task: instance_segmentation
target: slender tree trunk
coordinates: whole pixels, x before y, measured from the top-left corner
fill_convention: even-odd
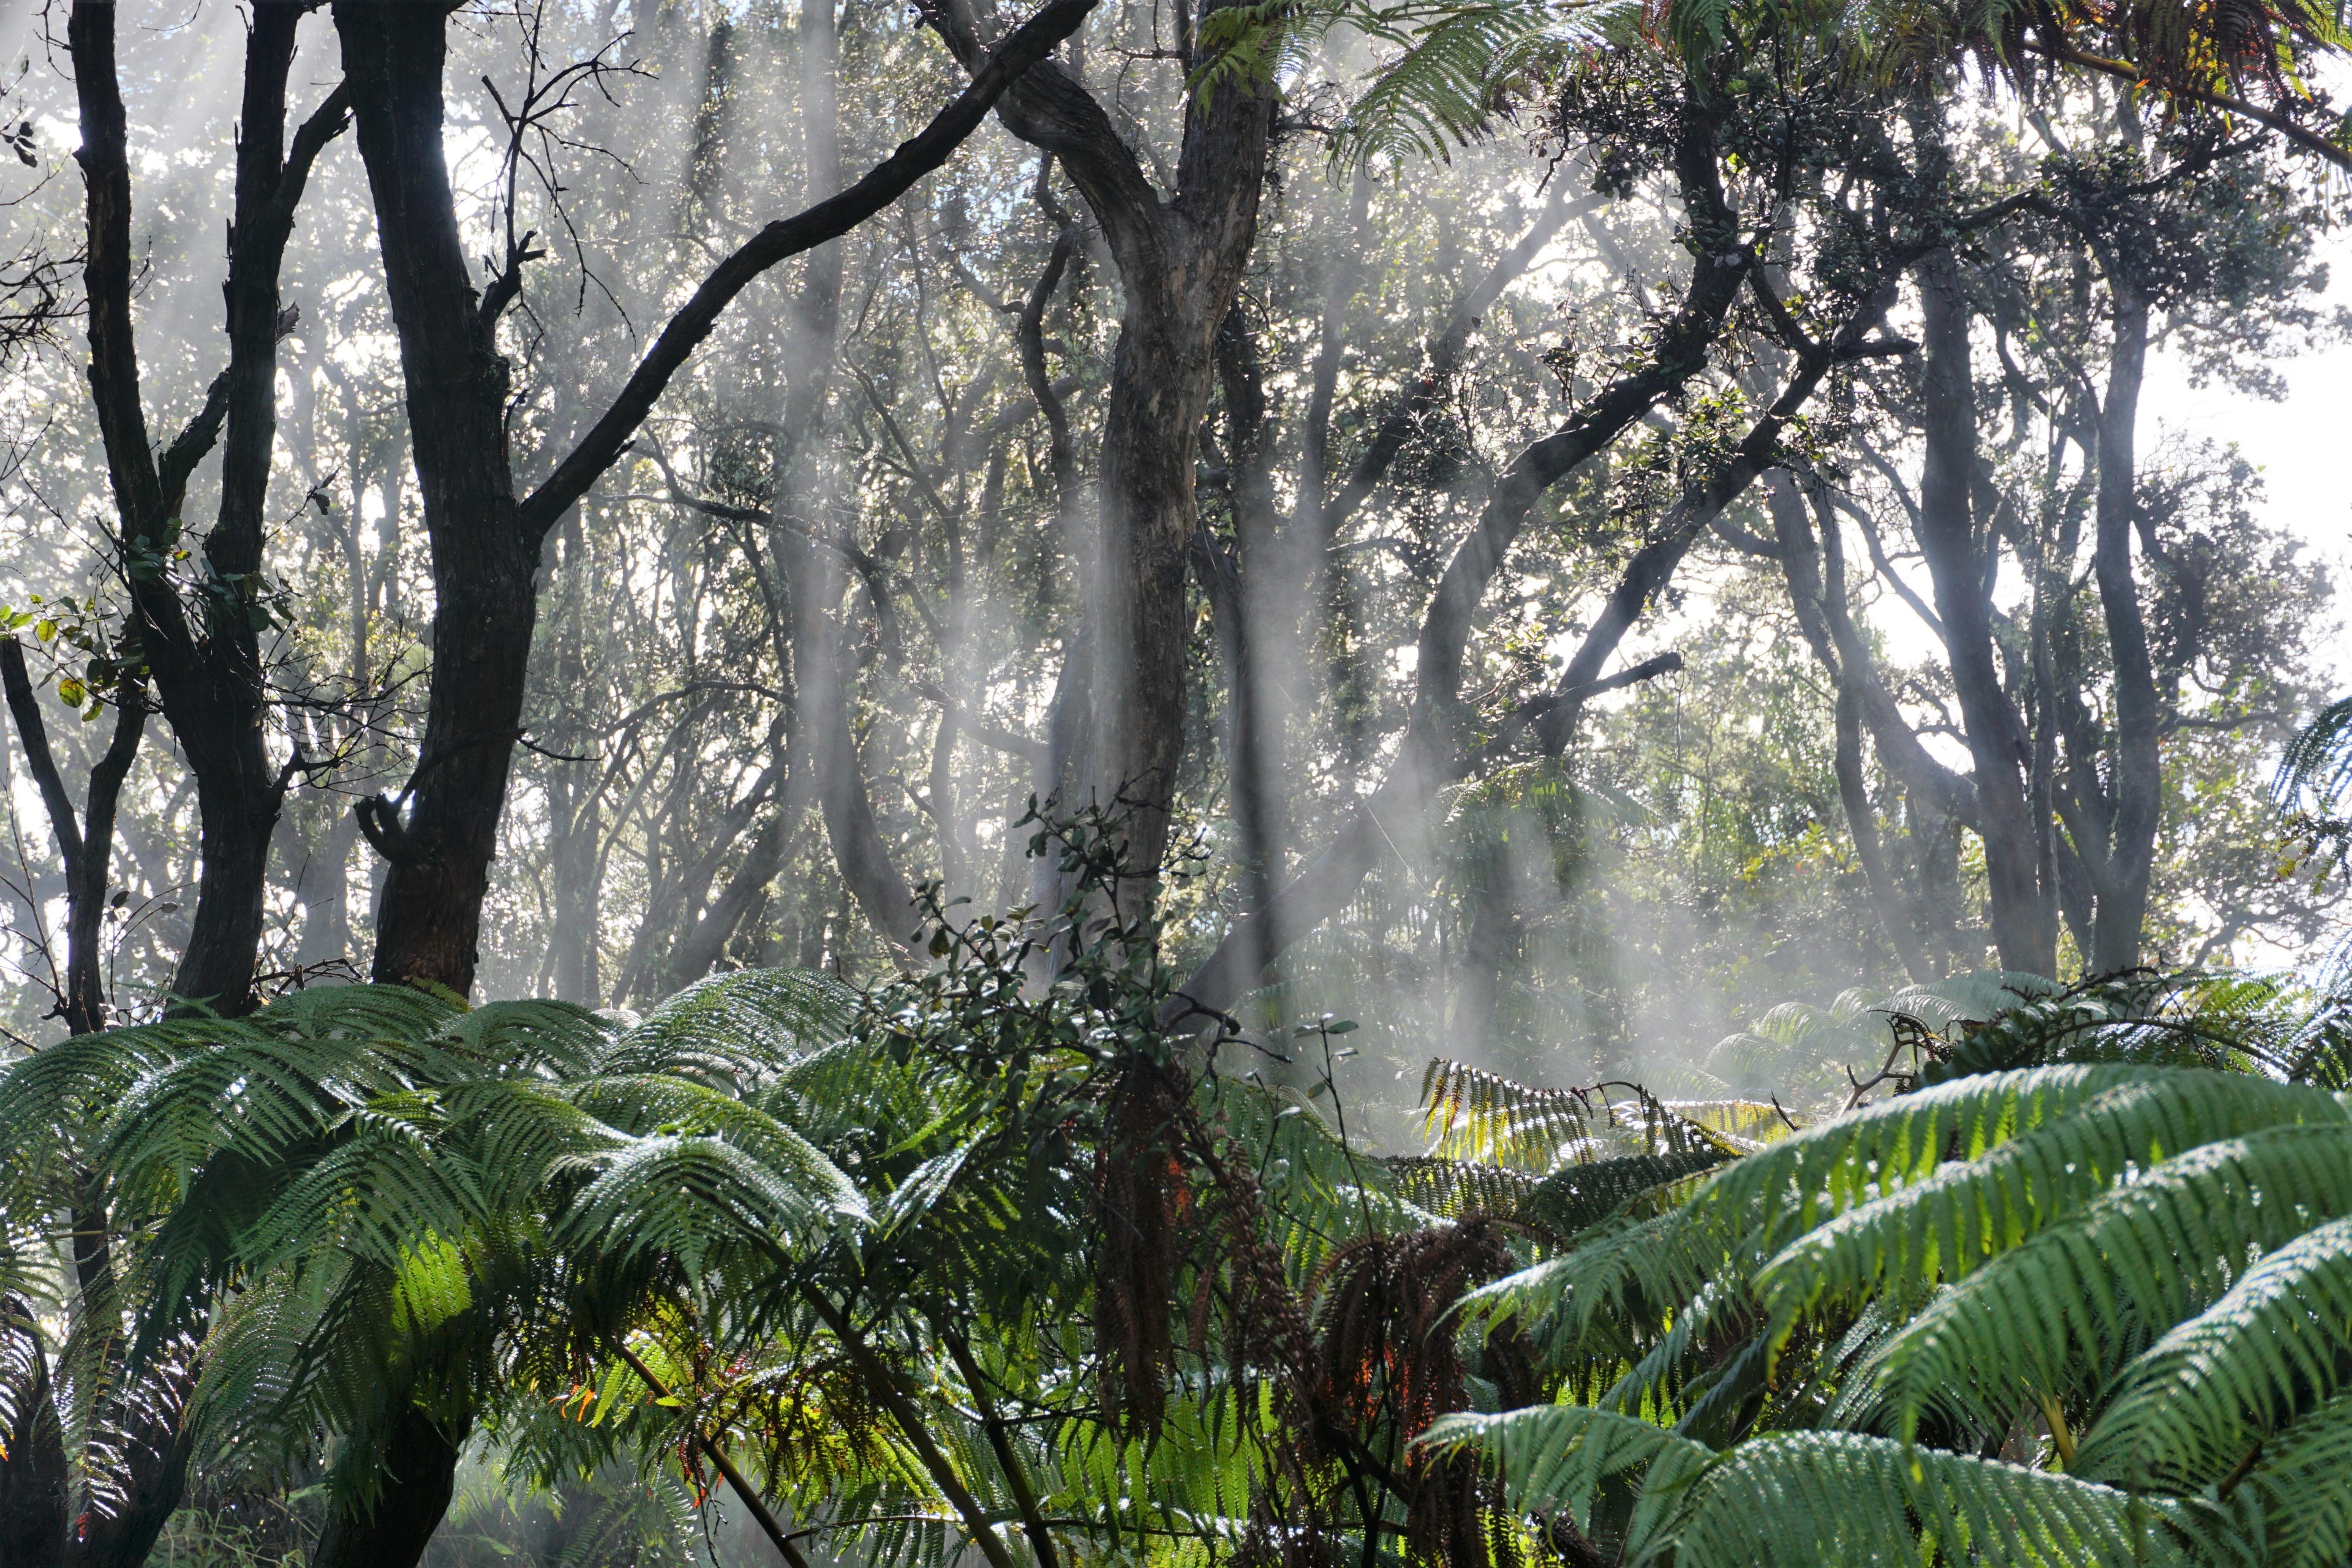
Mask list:
[[[1863,753],[1865,689],[1873,681],[1865,648],[1840,648],[1832,617],[1832,604],[1842,611],[1845,590],[1841,556],[1830,556],[1836,569],[1825,572],[1798,477],[1786,472],[1777,476],[1768,504],[1780,561],[1800,628],[1820,664],[1829,672],[1835,689],[1834,771],[1849,829],[1882,928],[1912,980],[1922,984],[1937,978],[1887,865],[1875,809],[1869,797]],[[1835,517],[1822,516],[1823,535],[1834,545]]]
[[[835,616],[849,584],[839,550],[826,541],[828,475],[823,437],[831,405],[844,263],[841,247],[830,244],[811,253],[794,304],[788,341],[788,379],[773,502],[778,517],[802,520],[777,530],[776,551],[791,584],[794,690],[801,746],[838,869],[873,929],[896,961],[905,963],[919,916],[912,893],[881,835],[864,773],[853,717],[858,664],[849,632]],[[836,98],[837,21],[830,3],[803,5],[801,37],[803,123],[811,198],[829,194],[842,183]]]
[[[1283,726],[1288,707],[1272,669],[1294,667],[1297,600],[1279,594],[1280,584],[1311,580],[1284,570],[1285,534],[1273,493],[1269,447],[1273,435],[1255,337],[1237,305],[1228,312],[1217,345],[1234,525],[1234,545],[1229,550],[1202,530],[1197,551],[1226,686],[1226,746],[1231,808],[1236,837],[1236,859],[1245,913],[1268,911],[1285,868],[1286,835],[1280,792],[1284,768]],[[1269,922],[1264,961],[1269,963],[1281,948]]]
[[[2055,931],[2039,879],[2036,833],[2029,816],[2023,775],[2030,761],[2021,722],[2002,687],[1995,655],[1990,613],[1998,548],[1972,508],[1972,489],[1978,463],[1976,414],[1969,336],[1970,317],[1956,259],[1946,250],[1929,258],[1918,271],[1925,342],[1921,387],[1926,438],[1916,532],[1933,583],[1937,609],[1974,769],[1977,829],[1984,849],[1994,939],[2003,968],[2048,974],[2055,969]]]
[[[1058,531],[1074,576],[1082,591],[1097,570],[1093,531],[1086,522],[1082,488],[1066,406],[1048,376],[1044,346],[1044,315],[1076,252],[1078,236],[1076,221],[1052,198],[1053,159],[1050,153],[1040,162],[1036,190],[1038,203],[1058,226],[1047,260],[1015,324],[1023,375],[1048,428],[1048,470],[1053,480]],[[1048,712],[1046,744],[1033,768],[1031,795],[1039,803],[1053,803],[1064,796],[1079,736],[1088,729],[1087,702],[1092,682],[1092,661],[1082,618],[1063,639],[1063,656]],[[1050,915],[1063,898],[1055,859],[1040,856],[1029,867],[1028,901]],[[1021,814],[1008,817],[1007,851],[1024,842],[1009,826]]]
[[[439,5],[338,0],[334,11],[375,211],[389,301],[400,343],[405,398],[436,585],[427,713],[404,821],[385,803],[363,803],[362,825],[392,867],[379,913],[373,973],[379,982],[431,981],[463,994],[471,988],[478,959],[480,920],[521,711],[537,602],[538,542],[520,524],[506,435],[509,367],[497,347],[495,313],[482,308],[460,238],[443,149],[446,11]]]
[[[1276,100],[1269,92],[1244,81],[1224,84],[1208,103],[1189,101],[1172,199],[1162,201],[1102,107],[1070,73],[1051,61],[1041,63],[1004,97],[1000,112],[1008,130],[1057,158],[1094,213],[1120,272],[1125,301],[1106,413],[1100,481],[1102,517],[1094,567],[1084,583],[1090,682],[1088,722],[1075,744],[1061,795],[1066,806],[1096,805],[1119,814],[1131,871],[1150,887],[1167,847],[1176,774],[1185,743],[1186,559],[1197,524],[1194,490],[1198,439],[1214,374],[1214,345],[1255,240]],[[937,0],[925,13],[968,68],[983,57],[978,21],[965,0]]]
[[[799,841],[797,825],[805,814],[805,805],[788,788],[785,805],[774,811],[754,837],[734,874],[697,924],[683,935],[671,960],[671,973],[677,984],[689,984],[717,970],[725,954],[727,944],[757,907]]]
[[[126,120],[115,67],[115,6],[86,0],[73,7],[68,26],[84,140],[79,153],[88,191],[88,289],[92,353],[90,378],[120,516],[119,541],[153,688],[198,784],[201,874],[191,930],[173,986],[174,995],[233,1014],[249,1007],[271,840],[287,779],[268,757],[262,722],[268,701],[258,650],[258,604],[267,483],[274,446],[279,268],[310,163],[344,125],[343,94],[338,89],[286,145],[286,89],[301,5],[258,6],[248,30],[226,292],[230,362],[196,419],[159,458],[149,446],[131,312],[131,201]],[[223,444],[222,506],[204,551],[215,592],[205,595],[194,627],[164,567],[181,532],[180,509],[190,471],[217,439]]]
[[[2149,308],[2111,268],[2109,284],[2115,297],[2115,341],[2099,426],[2095,568],[2112,662],[2116,734],[2111,790],[2116,810],[2103,895],[2098,901],[2089,969],[2094,973],[2114,973],[2137,964],[2162,804],[2163,781],[2159,746],[2160,711],[2145,619],[2130,556],[2137,504],[2136,425],[2147,343]]]

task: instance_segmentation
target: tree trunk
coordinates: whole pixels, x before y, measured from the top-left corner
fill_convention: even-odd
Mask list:
[[[782,444],[776,457],[775,515],[805,520],[804,527],[780,526],[775,542],[791,590],[794,690],[800,745],[838,869],[870,925],[896,963],[906,963],[919,915],[911,891],[880,833],[864,772],[853,721],[857,664],[849,631],[835,616],[849,584],[839,550],[821,537],[828,479],[822,438],[830,408],[843,275],[842,249],[832,244],[812,252],[791,315]],[[803,124],[811,198],[831,192],[842,183],[836,101],[837,23],[831,4],[804,4],[801,34]]]
[[[1216,349],[1223,396],[1234,542],[1230,551],[1202,529],[1196,552],[1226,684],[1226,756],[1237,868],[1245,913],[1268,911],[1286,867],[1286,834],[1280,791],[1284,769],[1283,727],[1288,709],[1272,669],[1295,667],[1297,586],[1313,576],[1285,570],[1283,529],[1273,493],[1269,447],[1272,437],[1256,342],[1238,306],[1228,311]],[[1281,951],[1268,923],[1264,963]]]
[[[1969,336],[1969,312],[1955,258],[1946,250],[1929,258],[1918,271],[1925,342],[1921,390],[1926,440],[1917,524],[1973,766],[1977,830],[1984,849],[1993,933],[2002,967],[2049,975],[2056,967],[2054,920],[2037,873],[2037,839],[2022,777],[2030,760],[2022,724],[2002,687],[1992,642],[1991,610],[1997,550],[1973,509],[1972,493],[1978,462],[1976,414]]]
[[[339,0],[333,8],[379,230],[387,294],[400,344],[408,418],[436,585],[427,713],[404,822],[387,802],[363,803],[363,826],[392,868],[379,913],[373,974],[378,982],[432,981],[461,994],[470,990],[478,961],[480,919],[520,717],[537,601],[538,542],[520,527],[505,433],[509,370],[496,343],[495,314],[481,308],[460,238],[444,153],[445,9],[376,0]]]
[[[1841,556],[1832,553],[1826,574],[1797,475],[1784,472],[1777,477],[1768,503],[1782,568],[1800,629],[1818,661],[1830,675],[1835,689],[1834,770],[1853,846],[1882,928],[1911,979],[1921,984],[1937,978],[1916,931],[1913,910],[1907,908],[1888,868],[1864,767],[1863,741],[1866,689],[1874,683],[1865,647],[1840,647],[1832,605],[1842,611],[1845,592]],[[1834,546],[1834,515],[1822,516],[1824,537]]]
[[[374,1504],[363,1519],[339,1510],[331,1512],[310,1561],[320,1568],[413,1568],[423,1555],[451,1500],[462,1446],[420,1409],[408,1404],[394,1413],[380,1450],[383,1473]]]
[[[130,303],[131,271],[127,125],[115,68],[113,5],[76,4],[68,26],[83,131],[79,158],[87,182],[90,378],[120,516],[120,538],[133,609],[155,691],[198,784],[201,868],[195,912],[173,987],[174,996],[233,1015],[249,1009],[270,843],[287,778],[269,759],[262,723],[268,699],[258,650],[260,576],[267,485],[274,447],[279,269],[299,199],[316,155],[345,123],[341,89],[285,144],[286,92],[300,6],[259,6],[248,29],[226,295],[230,362],[196,419],[160,458],[149,447]],[[218,437],[223,442],[222,505],[204,551],[209,584],[194,627],[167,572],[181,531],[180,508],[191,470]]]
[[[1101,520],[1095,566],[1082,584],[1090,667],[1089,722],[1076,741],[1061,794],[1066,809],[1095,805],[1120,816],[1129,867],[1146,888],[1152,887],[1168,843],[1176,772],[1184,749],[1187,553],[1197,525],[1194,489],[1199,435],[1214,374],[1214,344],[1255,240],[1276,99],[1249,81],[1225,82],[1208,102],[1188,100],[1174,196],[1163,203],[1102,106],[1060,65],[1045,61],[1005,95],[999,113],[1009,130],[1059,160],[1097,218],[1120,273],[1125,302],[1106,411],[1100,483]],[[980,61],[984,45],[966,0],[938,0],[925,13],[968,68]]]
[[[0,1563],[10,1568],[60,1568],[66,1552],[69,1518],[68,1471],[47,1356],[37,1323],[28,1305],[14,1296],[0,1299],[0,1360],[24,1374],[15,1421],[0,1436]]]
[[[2145,619],[2132,565],[2131,544],[2137,505],[2135,441],[2137,406],[2147,353],[2149,307],[2111,267],[2109,283],[2115,297],[2115,342],[2099,426],[2095,567],[2113,667],[2116,732],[2111,786],[2115,810],[2108,861],[2096,911],[2089,972],[2108,974],[2137,964],[2162,804],[2163,782],[2158,739],[2161,717]]]

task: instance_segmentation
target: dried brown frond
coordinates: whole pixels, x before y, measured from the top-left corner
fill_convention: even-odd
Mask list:
[[[1457,1224],[1397,1237],[1373,1236],[1352,1244],[1331,1258],[1319,1278],[1316,1322],[1320,1331],[1320,1402],[1330,1418],[1366,1433],[1391,1431],[1402,1449],[1441,1415],[1467,1407],[1466,1374],[1453,1314],[1465,1292],[1515,1267],[1503,1221],[1475,1215]],[[1500,1501],[1464,1456],[1440,1460],[1408,1449],[1406,1548],[1412,1559],[1459,1568],[1484,1568],[1506,1536],[1490,1537],[1489,1516]],[[1487,1342],[1486,1367],[1514,1403],[1532,1400],[1535,1381],[1531,1358],[1514,1328],[1505,1324]]]

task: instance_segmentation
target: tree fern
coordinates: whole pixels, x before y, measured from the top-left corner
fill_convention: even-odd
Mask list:
[[[1889,1285],[1905,1289],[1961,1279],[1996,1255],[2005,1254],[2126,1177],[2159,1165],[2169,1152],[2273,1128],[2313,1124],[2344,1130],[2344,1112],[2333,1097],[2238,1076],[2179,1072],[2140,1075],[1968,1161],[1945,1164],[1923,1179],[1832,1219],[1787,1247],[1767,1266],[1757,1284],[1782,1324],[1827,1299],[1852,1302]]]
[[[1578,1237],[1563,1252],[1472,1295],[1468,1315],[1524,1323],[1570,1404],[1448,1423],[1443,1440],[1480,1449],[1526,1508],[1559,1507],[1581,1533],[1578,1551],[1676,1563],[2339,1561],[2352,1521],[2352,1481],[2325,1467],[2345,1452],[2344,1375],[2352,1350],[2352,1118],[2336,1094],[2282,1079],[2314,1009],[2291,987],[2190,978],[2016,996],[1990,1017],[1943,1019],[1940,1039],[1997,1034],[1992,1059],[2103,1058],[1949,1078],[1793,1133],[1704,1176],[1687,1199],[1647,1219],[1622,1217]],[[1689,1459],[1673,1477],[1642,1468],[1651,1451]]]
[[[2126,1484],[2188,1491],[2223,1479],[2252,1452],[2343,1388],[2352,1358],[2352,1219],[2338,1217],[2269,1252],[2205,1311],[2174,1327],[2126,1366],[2101,1416],[2084,1436],[2074,1466],[2079,1473]]]
[[[1676,1568],[1832,1568],[1933,1559],[2038,1568],[2077,1568],[2084,1564],[2185,1564],[2192,1561],[2181,1527],[2194,1525],[2194,1510],[2183,1503],[2141,1498],[2064,1476],[1849,1432],[1769,1435],[1739,1445],[1706,1468],[1691,1487],[1683,1515],[1661,1529],[1673,1539]]]
[[[1914,1433],[1923,1414],[1970,1397],[1996,1405],[2041,1393],[2058,1394],[2125,1345],[2127,1324],[2169,1323],[2219,1298],[2249,1257],[2284,1244],[2315,1223],[2352,1211],[2352,1139],[2341,1126],[2285,1128],[2205,1145],[2176,1157],[2090,1201],[2066,1218],[1996,1257],[1954,1289],[1940,1295],[1881,1350],[1867,1375],[1905,1436]]]

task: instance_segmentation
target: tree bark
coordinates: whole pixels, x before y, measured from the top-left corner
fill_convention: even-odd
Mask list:
[[[1826,574],[1797,475],[1784,472],[1777,477],[1769,502],[1780,559],[1801,635],[1832,681],[1835,693],[1834,771],[1850,832],[1882,928],[1912,980],[1923,984],[1937,977],[1915,929],[1914,915],[1888,869],[1874,808],[1869,797],[1862,748],[1867,688],[1875,683],[1865,648],[1841,648],[1832,619],[1832,605],[1843,610],[1845,590],[1842,562]],[[1822,516],[1825,535],[1836,529],[1834,516]]]
[[[362,825],[392,867],[379,912],[373,973],[378,982],[431,981],[462,994],[470,990],[478,959],[479,922],[520,714],[536,606],[540,539],[527,535],[519,515],[505,427],[509,369],[496,342],[496,319],[481,310],[460,237],[443,151],[446,11],[442,6],[339,0],[333,8],[355,110],[357,137],[375,209],[388,298],[400,345],[407,411],[436,588],[427,712],[404,823],[383,801],[362,803]]]
[[[90,771],[84,809],[79,824],[55,758],[20,642],[14,637],[0,637],[0,684],[58,845],[67,893],[67,959],[57,1008],[72,1035],[93,1033],[104,1028],[109,1019],[99,940],[108,895],[120,795],[143,734],[147,708],[143,686],[121,691],[110,744]]]
[[[234,1015],[250,1008],[270,845],[287,780],[268,757],[262,722],[268,701],[258,650],[264,505],[274,442],[279,270],[298,204],[315,157],[344,126],[343,90],[338,88],[285,145],[286,90],[301,5],[258,6],[248,31],[226,300],[231,360],[199,416],[159,459],[149,446],[131,310],[131,270],[127,125],[115,65],[114,5],[86,1],[74,6],[68,26],[84,139],[78,153],[87,186],[90,381],[119,513],[118,539],[140,638],[156,695],[198,783],[201,868],[195,911],[172,989],[175,997]],[[181,531],[180,507],[190,471],[217,439],[224,446],[220,512],[205,543],[194,626],[169,575]]]
[[[2113,667],[2116,732],[2112,784],[2115,810],[2107,863],[2097,904],[2089,972],[2108,974],[2137,964],[2164,790],[2158,736],[2162,721],[2146,623],[2130,555],[2137,510],[2136,425],[2147,343],[2149,306],[2111,266],[2108,282],[2114,298],[2115,336],[2106,390],[2099,419],[2095,568]]]
[[[380,1449],[382,1474],[374,1504],[364,1518],[338,1509],[331,1511],[310,1561],[321,1568],[412,1568],[422,1557],[452,1498],[462,1445],[415,1405],[404,1405],[393,1414]]]
[[[2029,814],[2024,775],[2030,758],[2021,723],[2002,687],[1995,654],[1990,612],[1998,551],[1971,503],[1978,453],[1969,308],[1955,257],[1944,250],[1928,258],[1917,270],[1925,348],[1920,385],[1925,429],[1925,455],[1916,529],[1933,584],[1936,606],[1973,764],[1977,829],[1985,854],[1993,936],[2003,968],[2049,975],[2056,967],[2054,920],[2037,872],[2037,836]]]
[[[1197,524],[1194,490],[1198,441],[1214,374],[1214,345],[1255,240],[1275,106],[1272,93],[1249,81],[1224,83],[1208,102],[1188,99],[1173,196],[1163,203],[1105,110],[1066,69],[1045,61],[1003,98],[999,115],[1012,132],[1057,158],[1095,215],[1120,274],[1125,301],[1105,417],[1097,556],[1083,584],[1091,689],[1087,717],[1061,793],[1066,810],[1092,804],[1120,815],[1130,872],[1150,887],[1166,850],[1176,773],[1185,742],[1186,558]],[[924,13],[966,67],[977,66],[984,45],[966,0],[933,0]]]
[[[61,1568],[67,1549],[69,1517],[68,1470],[47,1359],[37,1322],[28,1304],[13,1296],[0,1299],[0,1354],[12,1370],[22,1368],[23,1378],[15,1422],[0,1436],[5,1454],[0,1454],[0,1561],[12,1568]]]

